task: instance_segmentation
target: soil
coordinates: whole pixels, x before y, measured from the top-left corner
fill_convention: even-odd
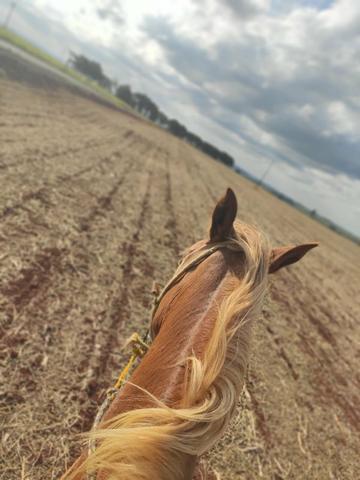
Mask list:
[[[111,385],[126,357],[122,350],[123,342],[133,332],[146,330],[152,300],[151,289],[153,279],[164,283],[174,271],[181,250],[206,235],[213,206],[229,185],[239,198],[239,218],[259,226],[268,235],[274,246],[318,240],[321,244],[300,263],[271,277],[268,297],[255,332],[246,387],[239,402],[239,411],[224,439],[209,453],[209,461],[221,474],[221,479],[358,479],[360,446],[359,375],[359,246],[336,234],[175,137],[148,123],[103,104],[49,78],[39,85],[29,81],[29,72],[16,67],[12,61],[9,76],[0,80],[0,345],[1,479],[56,479],[80,451],[77,434],[89,429],[105,389]]]

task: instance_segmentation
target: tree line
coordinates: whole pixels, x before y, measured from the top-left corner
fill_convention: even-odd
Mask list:
[[[95,81],[101,86],[105,88],[110,91],[113,91],[114,82],[109,78],[105,75],[100,64],[96,62],[89,59],[83,55],[79,55],[73,52],[70,52],[70,56],[67,62],[68,65],[81,73],[91,79]]]
[[[142,93],[132,92],[130,85],[122,85],[118,86],[116,81],[112,80],[105,75],[100,64],[85,57],[71,52],[68,62],[69,65],[83,74],[94,80],[102,86],[112,92],[120,99],[128,104],[135,110],[161,127],[167,130],[177,137],[186,141],[206,154],[223,163],[231,167],[234,167],[234,160],[230,155],[207,142],[197,135],[191,132],[183,125],[175,119],[168,118],[148,96]]]

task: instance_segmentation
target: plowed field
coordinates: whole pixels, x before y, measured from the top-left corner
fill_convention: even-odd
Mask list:
[[[205,234],[216,198],[230,185],[238,194],[240,219],[259,225],[276,245],[316,240],[322,244],[301,262],[272,278],[262,318],[258,320],[246,388],[240,400],[241,409],[226,437],[208,457],[224,479],[357,479],[359,474],[360,430],[359,317],[359,247],[331,231],[181,141],[151,125],[57,86],[40,88],[1,79],[0,83],[0,302],[1,338],[0,351],[1,479],[56,479],[77,453],[75,434],[90,428],[101,394],[112,382],[126,356],[120,351],[124,341],[133,331],[146,329],[150,311],[152,280],[165,282],[174,270],[181,250]]]

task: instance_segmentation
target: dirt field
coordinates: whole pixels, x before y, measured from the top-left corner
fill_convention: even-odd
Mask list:
[[[184,143],[154,127],[49,83],[41,88],[0,79],[0,304],[1,334],[0,355],[1,479],[56,479],[77,453],[75,434],[90,428],[102,391],[111,384],[125,357],[120,352],[124,339],[135,330],[145,331],[148,322],[153,278],[163,282],[173,273],[180,250],[204,236],[215,200],[230,186],[238,193],[241,219],[261,226],[275,245],[318,240],[322,245],[292,269],[285,269],[271,280],[268,299],[256,329],[247,385],[240,402],[241,408],[228,434],[208,457],[225,479],[359,479],[360,424],[359,395],[359,247],[330,231]]]

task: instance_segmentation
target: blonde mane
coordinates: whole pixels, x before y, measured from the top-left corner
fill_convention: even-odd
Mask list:
[[[247,225],[235,223],[236,236],[222,243],[218,248],[229,248],[240,253],[244,274],[236,289],[229,294],[219,307],[216,321],[210,338],[200,359],[193,355],[187,359],[187,373],[183,399],[179,408],[171,408],[148,393],[155,407],[136,409],[116,416],[102,424],[102,428],[92,431],[87,435],[97,440],[97,447],[76,470],[69,474],[68,479],[73,479],[81,473],[107,472],[105,476],[99,475],[98,478],[129,480],[184,480],[184,472],[182,467],[184,455],[199,456],[210,449],[223,433],[233,414],[243,386],[248,359],[251,328],[254,318],[258,315],[266,288],[266,283],[270,253],[268,243],[256,229]],[[180,281],[187,267],[204,253],[204,249],[187,254],[172,278]]]

